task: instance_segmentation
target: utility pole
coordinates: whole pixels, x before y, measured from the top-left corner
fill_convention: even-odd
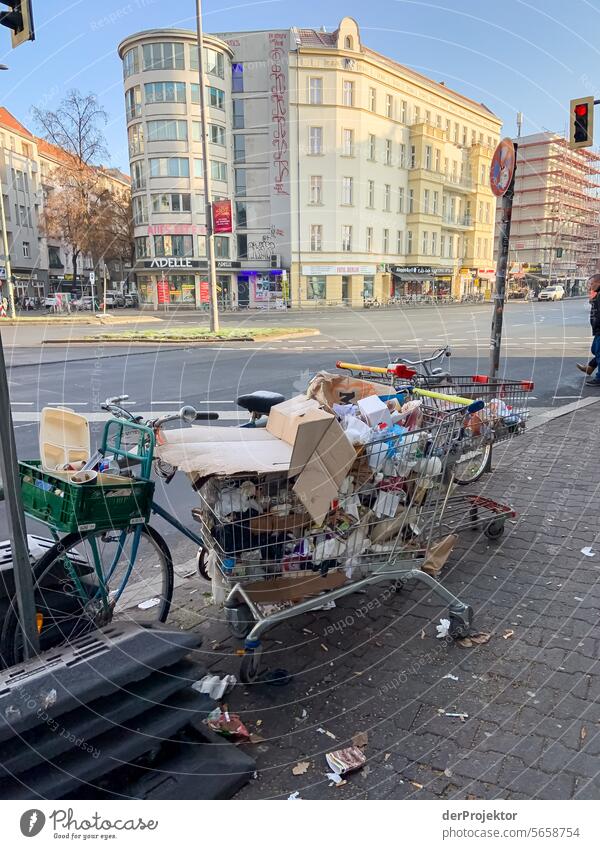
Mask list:
[[[15,302],[14,295],[14,286],[12,276],[12,270],[9,251],[9,247],[3,197],[2,176],[0,171],[0,225],[2,229],[3,247],[5,267],[6,281],[8,289],[9,313],[12,319],[16,318]]]
[[[219,329],[219,323],[214,246],[212,204],[212,198],[208,144],[208,124],[206,118],[206,99],[204,65],[204,43],[202,21],[202,7],[201,0],[196,0],[197,39],[198,49],[199,93],[201,138],[202,142],[203,178],[205,209],[207,254],[208,262],[208,274],[210,309],[210,330],[216,333]]]
[[[107,267],[105,262],[103,260],[103,313],[106,314],[106,308],[107,286]]]

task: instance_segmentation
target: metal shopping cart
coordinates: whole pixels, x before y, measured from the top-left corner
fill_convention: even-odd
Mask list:
[[[192,512],[202,525],[206,559],[215,597],[221,592],[231,632],[245,641],[241,667],[241,681],[253,682],[259,674],[262,634],[285,620],[324,607],[339,598],[384,581],[399,587],[409,581],[419,581],[449,605],[450,634],[455,637],[467,635],[472,621],[472,609],[421,568],[431,542],[439,539],[465,420],[483,408],[483,404],[436,393],[420,411],[417,426],[412,429],[397,426],[386,429],[376,441],[366,441],[358,447],[356,459],[340,486],[338,495],[324,519],[316,524],[294,489],[294,480],[285,472],[210,478],[198,489],[201,505]]]

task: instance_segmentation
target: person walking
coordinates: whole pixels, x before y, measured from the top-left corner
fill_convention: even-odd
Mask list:
[[[599,375],[597,371],[600,360],[600,273],[596,273],[588,279],[588,287],[590,307],[590,321],[593,338],[591,346],[592,357],[587,364],[576,363],[576,367],[587,375],[586,385],[600,387],[600,382]],[[595,370],[596,376],[592,377]]]

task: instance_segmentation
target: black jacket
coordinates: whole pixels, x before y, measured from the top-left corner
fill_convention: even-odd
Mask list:
[[[600,335],[600,290],[591,302],[590,317],[590,322],[593,336]]]

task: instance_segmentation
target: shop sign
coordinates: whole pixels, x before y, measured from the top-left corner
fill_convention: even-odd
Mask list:
[[[157,282],[157,296],[158,304],[168,304],[170,301],[169,284],[167,280],[163,279]]]
[[[143,267],[151,269],[182,269],[207,268],[207,262],[183,257],[157,257],[143,262]]]
[[[376,266],[372,265],[304,265],[302,268],[302,274],[308,276],[348,275],[374,275],[376,272]]]
[[[423,275],[436,276],[453,275],[453,269],[448,267],[416,266],[390,266],[390,271],[394,274],[406,274]]]
[[[523,263],[523,270],[530,274],[542,274],[542,264]]]
[[[158,224],[154,225],[148,225],[148,236],[159,235],[206,235],[206,228],[202,225],[176,224]]]
[[[217,269],[237,269],[241,268],[241,262],[237,261],[225,260],[216,260],[215,264]]]
[[[213,223],[213,233],[232,233],[232,215],[231,202],[228,198],[224,200],[213,201],[212,205]]]

